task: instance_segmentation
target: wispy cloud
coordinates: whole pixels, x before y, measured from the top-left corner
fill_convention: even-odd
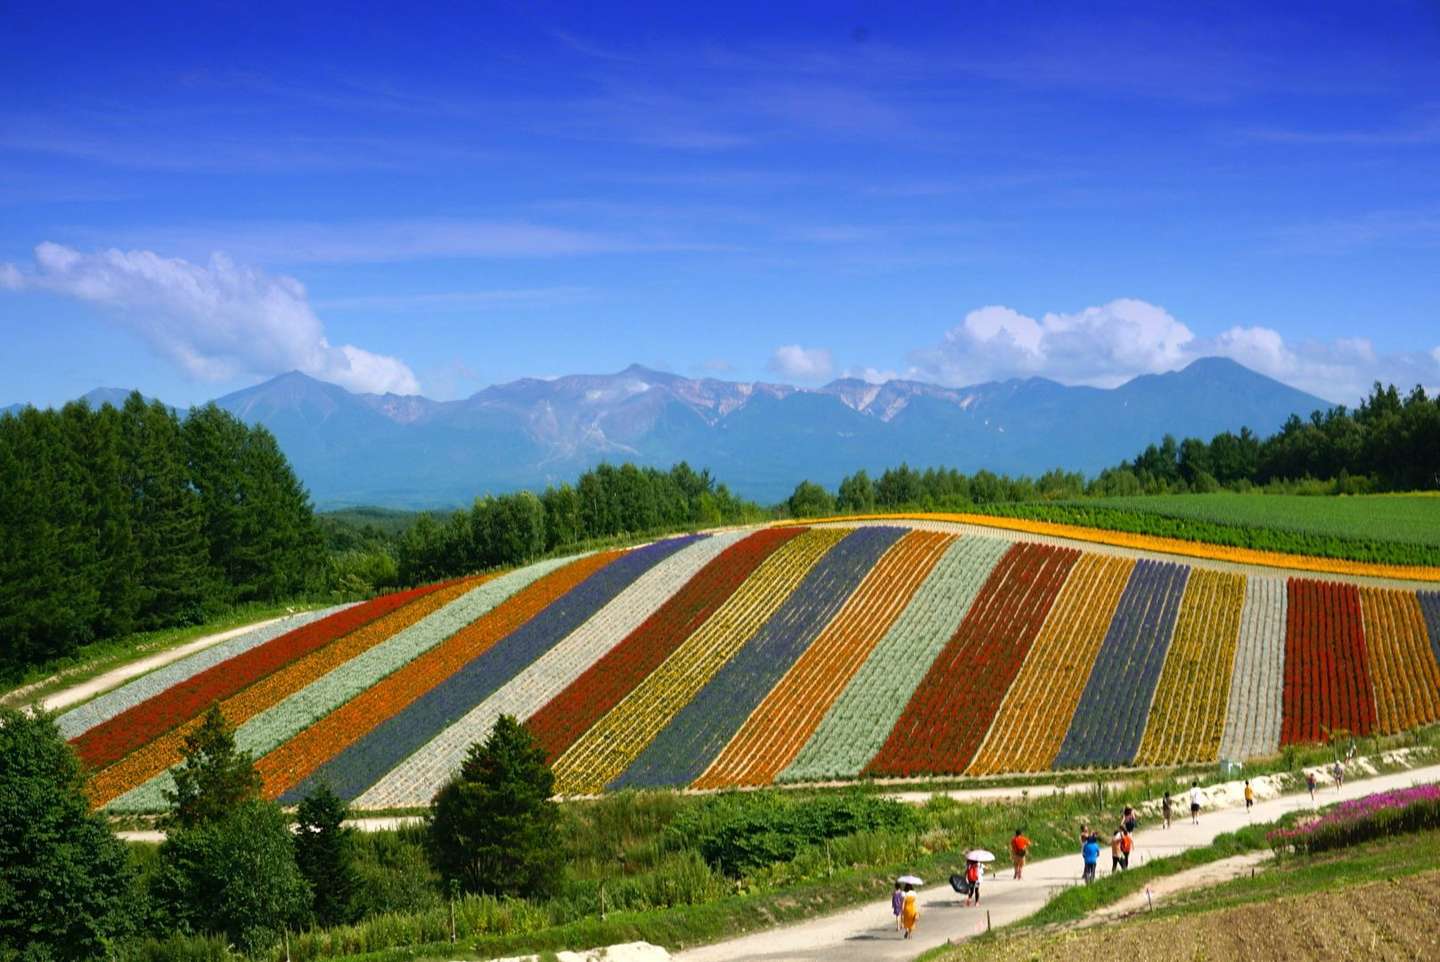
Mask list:
[[[432,292],[386,295],[364,295],[323,299],[313,302],[316,308],[327,310],[358,310],[401,313],[414,312],[450,312],[528,307],[550,307],[577,303],[593,295],[593,290],[583,287],[552,287],[548,288]]]
[[[243,260],[274,264],[331,263],[373,263],[445,258],[470,259],[544,258],[629,253],[654,253],[716,250],[716,245],[670,235],[660,231],[625,233],[597,231],[521,221],[499,222],[452,219],[419,219],[323,223],[253,222],[187,227],[162,227],[134,230],[121,234],[124,243],[189,252],[193,256],[204,256],[209,250],[222,249]]]
[[[829,349],[815,347],[807,348],[797,344],[780,346],[774,351],[767,365],[768,370],[781,376],[803,381],[813,381],[827,379],[834,369],[832,353]]]
[[[224,254],[214,254],[204,265],[143,250],[83,252],[47,241],[36,247],[34,264],[25,268],[0,262],[0,289],[44,291],[104,307],[192,378],[219,381],[247,375],[263,377],[295,369],[356,391],[416,393],[420,387],[412,371],[402,360],[349,345],[333,345],[309,303],[303,284],[291,277],[271,275],[237,263]]]

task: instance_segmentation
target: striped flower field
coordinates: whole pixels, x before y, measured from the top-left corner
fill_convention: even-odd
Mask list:
[[[235,727],[238,745],[255,755],[266,795],[293,804],[323,782],[364,810],[425,805],[501,713],[526,720],[550,759],[561,794],[578,795],[632,787],[719,788],[877,776],[972,775],[1246,759],[1343,734],[1393,733],[1440,721],[1440,593],[1326,579],[1242,573],[1216,566],[1056,547],[1019,532],[929,528],[899,518],[854,525],[791,526],[690,535],[417,588],[268,625],[145,675],[66,712],[57,723],[91,771],[91,802],[114,811],[158,810],[185,737],[213,703]]]

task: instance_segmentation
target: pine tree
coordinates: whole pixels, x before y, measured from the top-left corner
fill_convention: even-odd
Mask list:
[[[349,813],[348,805],[325,783],[300,802],[297,814],[297,829],[294,841],[297,865],[313,891],[313,910],[316,921],[325,927],[352,922],[356,875],[354,867],[354,829],[342,825]]]
[[[261,780],[250,755],[236,748],[233,731],[217,705],[212,705],[203,718],[200,726],[185,737],[182,753],[184,762],[172,771],[176,790],[165,792],[165,798],[172,808],[168,824],[184,829],[219,820],[246,801],[260,798]]]
[[[31,715],[11,709],[0,709],[0,958],[79,960],[107,957],[106,947],[130,931],[134,914],[131,865],[127,853],[100,816],[90,813],[79,763],[48,715]]]
[[[511,715],[500,715],[485,742],[472,745],[458,774],[436,794],[431,806],[428,828],[432,862],[444,878],[459,884],[464,890],[479,893],[542,896],[556,890],[564,857],[554,838],[559,818],[558,806],[551,799],[554,777],[545,763],[545,753],[528,730]]]
[[[178,420],[172,411],[157,402],[147,405],[136,391],[125,403],[126,455],[138,552],[141,558],[139,619],[143,628],[199,622],[208,604],[215,604],[218,585],[210,566],[198,496],[189,481]]]

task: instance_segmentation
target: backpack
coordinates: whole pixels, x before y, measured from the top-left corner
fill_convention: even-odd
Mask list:
[[[965,875],[968,882],[972,884],[978,881],[979,876],[977,865],[973,864],[967,866]]]
[[[1122,835],[1120,844],[1122,853],[1128,855],[1131,853],[1133,844],[1132,838],[1128,833]]]

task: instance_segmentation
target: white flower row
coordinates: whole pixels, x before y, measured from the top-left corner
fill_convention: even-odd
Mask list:
[[[386,808],[427,803],[463,761],[470,745],[485,738],[497,717],[505,713],[524,720],[542,708],[645,621],[706,564],[750,532],[736,530],[707,537],[675,553],[644,574],[588,620],[515,677],[366,790],[354,803],[358,809]]]
[[[70,740],[214,666],[289,632],[351,606],[341,605],[325,609],[283,617],[278,621],[239,635],[164,666],[64,713],[56,721],[63,738]]]
[[[1287,607],[1287,586],[1284,578],[1251,576],[1248,581],[1220,751],[1221,758],[1238,760],[1275,753],[1280,742]]]
[[[388,639],[347,662],[242,724],[235,732],[237,747],[259,758],[424,653],[432,649],[534,581],[575,559],[571,557],[544,561],[501,576],[479,586]],[[164,806],[163,792],[174,785],[167,771],[114,800],[108,807],[116,811],[149,811]]]
[[[777,781],[816,780],[856,775],[879,752],[909,699],[939,653],[954,634],[996,563],[1012,544],[1008,539],[963,536],[950,547],[882,640],[876,646],[793,761],[778,777]]]

